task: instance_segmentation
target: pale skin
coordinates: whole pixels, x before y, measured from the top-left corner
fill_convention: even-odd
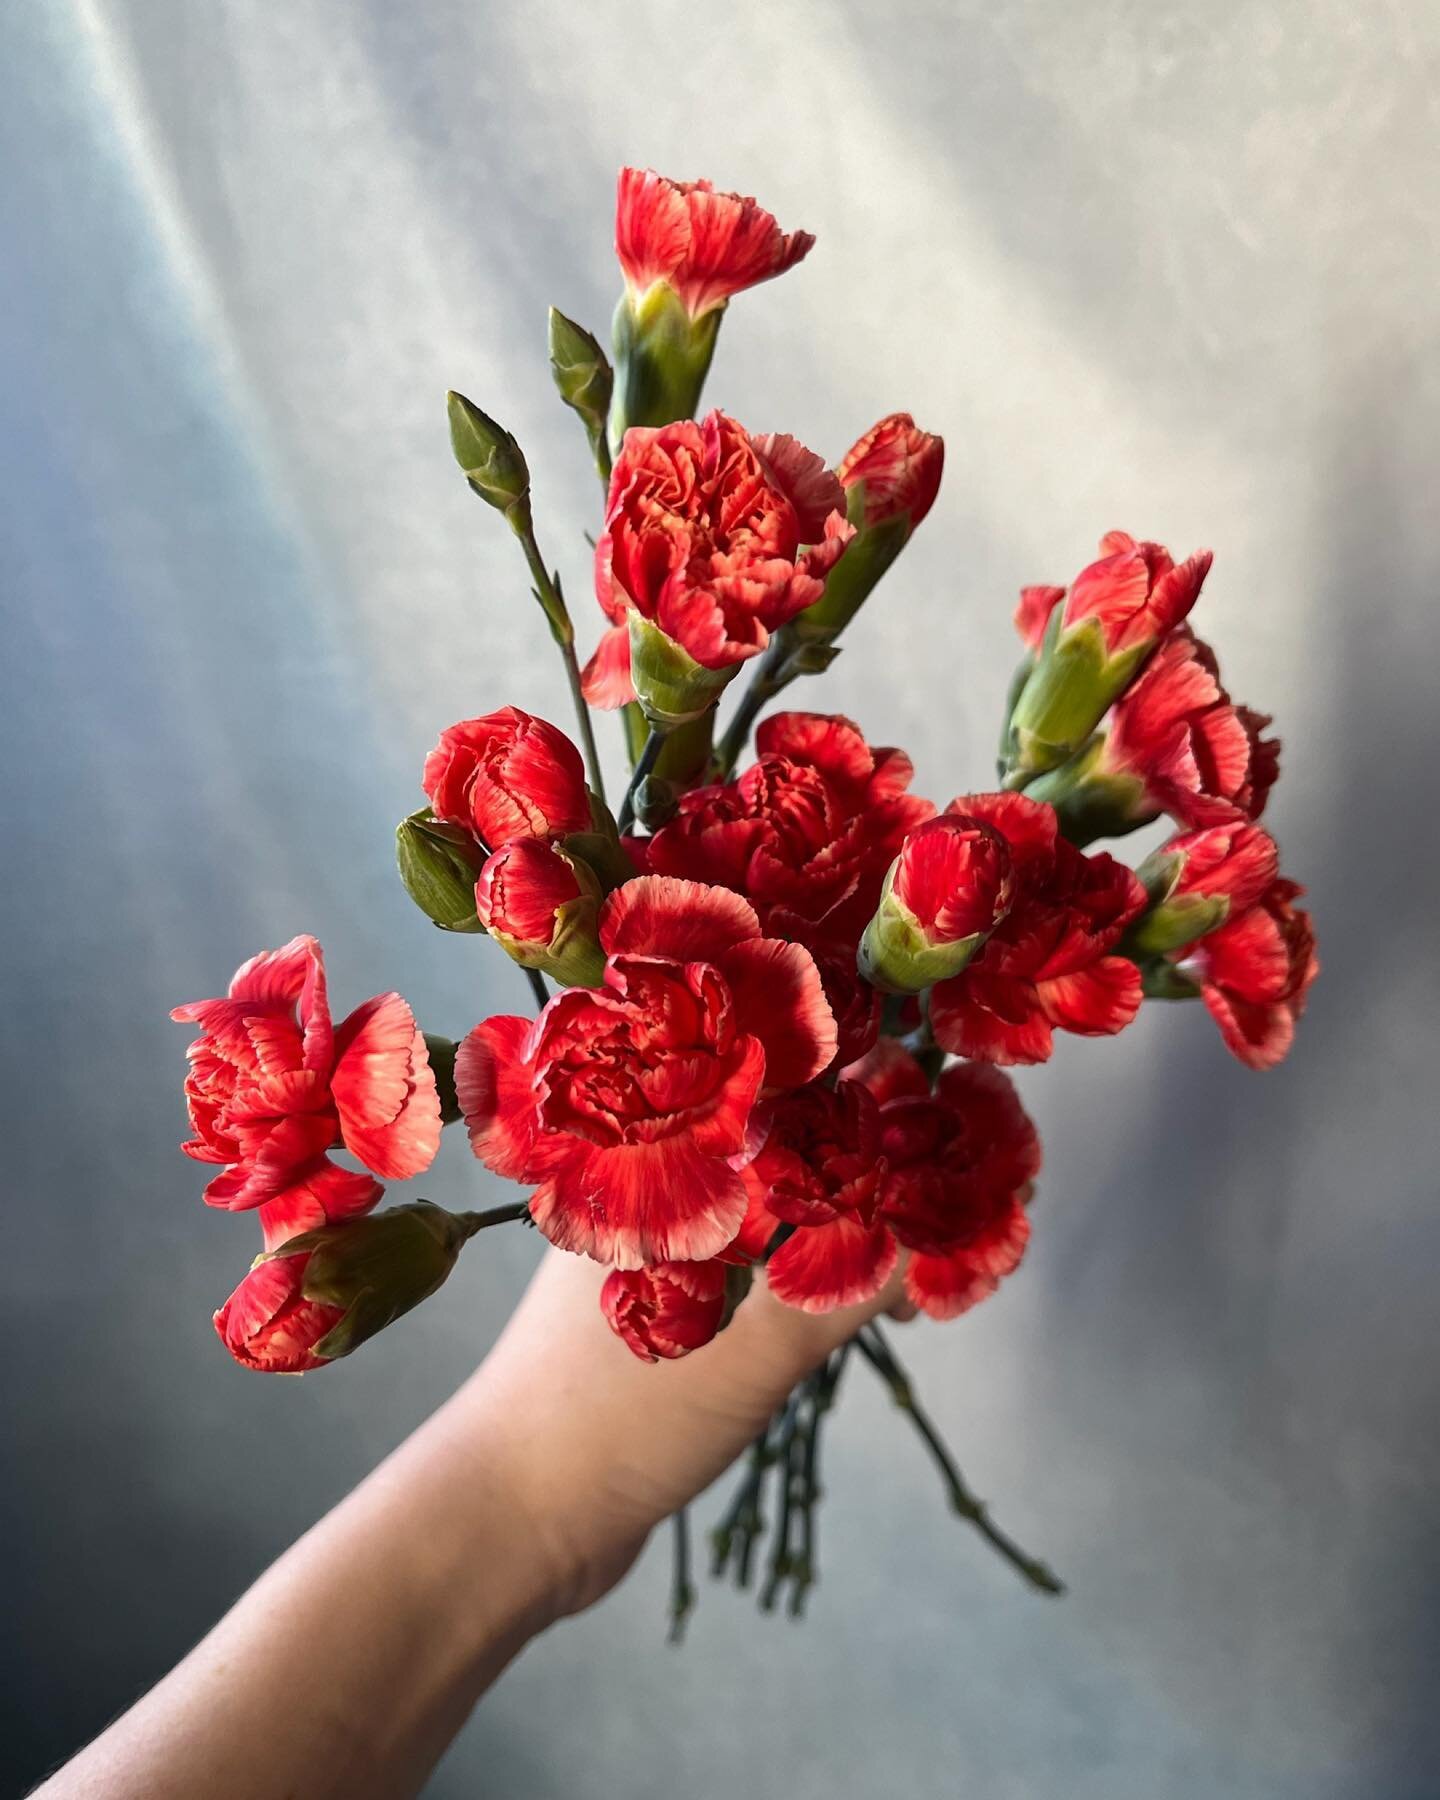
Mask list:
[[[650,1365],[635,1358],[607,1331],[596,1302],[604,1272],[585,1260],[551,1250],[498,1342],[472,1378],[365,1481],[278,1560],[173,1671],[36,1792],[46,1800],[272,1800],[365,1800],[415,1794],[487,1688],[533,1636],[601,1598],[630,1568],[653,1528],[704,1488],[740,1454],[794,1385],[872,1316],[900,1307],[898,1279],[870,1305],[814,1316],[780,1305],[760,1282],[717,1341],[683,1361]]]

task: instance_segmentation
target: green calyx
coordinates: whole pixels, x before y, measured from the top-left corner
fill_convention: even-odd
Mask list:
[[[1150,901],[1147,911],[1128,929],[1119,949],[1136,960],[1167,956],[1217,929],[1230,914],[1229,896],[1175,892],[1185,866],[1185,856],[1160,849],[1147,858],[1135,871]],[[1178,979],[1186,982],[1185,997],[1199,989],[1177,974]],[[1159,997],[1183,997],[1171,992]]]
[[[308,1301],[345,1308],[345,1315],[315,1347],[315,1355],[331,1361],[344,1356],[435,1292],[447,1278],[470,1231],[464,1222],[429,1202],[422,1200],[336,1225],[326,1226],[292,1239],[262,1260],[308,1254],[301,1291]]]
[[[1063,626],[1063,607],[1054,608],[1042,647],[1012,707],[1005,740],[1004,779],[1007,787],[1026,787],[1034,778],[1065,763],[1083,746],[1109,707],[1129,686],[1153,647],[1142,644],[1108,657],[1100,620],[1091,617],[1068,629]]]
[[[894,864],[885,877],[880,902],[860,942],[857,962],[861,976],[884,993],[901,995],[914,994],[961,973],[984,943],[989,933],[974,933],[962,939],[945,942],[932,941],[913,914],[893,893]]]
[[[397,867],[407,892],[418,907],[438,927],[448,931],[483,934],[484,928],[475,911],[475,883],[484,859],[473,838],[461,830],[436,820],[429,808],[423,808],[402,820],[396,830]]]
[[[630,426],[659,426],[695,416],[712,357],[724,308],[723,304],[693,320],[676,293],[664,282],[656,282],[642,295],[626,290],[615,313],[613,332],[615,380],[608,425],[610,453],[617,454]]]
[[[863,526],[863,482],[849,490],[847,510],[851,522],[858,531],[826,578],[822,597],[793,620],[792,629],[800,642],[830,644],[843,631],[907,544],[913,530],[908,514],[900,513],[872,527]]]
[[[1080,849],[1101,838],[1124,835],[1155,819],[1158,810],[1146,804],[1144,782],[1137,777],[1108,770],[1105,760],[1107,738],[1102,732],[1093,736],[1071,759],[1026,785],[1027,796],[1055,807],[1063,836]]]
[[[711,708],[741,665],[718,670],[706,669],[657,626],[632,607],[629,618],[632,681],[640,706],[653,729],[667,732],[701,718]]]
[[[552,306],[549,316],[549,349],[552,374],[561,399],[580,417],[602,475],[609,472],[605,437],[614,384],[613,371],[596,337]]]

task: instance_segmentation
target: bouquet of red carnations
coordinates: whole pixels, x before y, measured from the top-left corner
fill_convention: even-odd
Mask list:
[[[1071,585],[1024,588],[1015,620],[1025,651],[1006,706],[996,787],[936,805],[911,793],[912,763],[843,716],[766,707],[829,666],[844,630],[931,509],[942,474],[943,442],[898,412],[869,429],[833,468],[791,436],[756,433],[698,404],[729,298],[798,264],[814,239],[787,233],[753,200],[627,168],[620,176],[615,240],[625,278],[610,363],[592,334],[552,311],[550,361],[560,396],[581,418],[606,495],[593,578],[607,626],[582,672],[569,607],[537,540],[526,460],[512,435],[458,393],[448,401],[453,450],[471,488],[514,532],[568,677],[583,754],[556,725],[508,706],[445,728],[423,766],[424,805],[398,827],[399,872],[417,906],[442,930],[489,937],[529,975],[535,1014],[484,1019],[459,1044],[423,1033],[399,993],[379,994],[333,1024],[320,945],[309,935],[245,962],[223,996],[176,1009],[200,1034],[189,1049],[190,1156],[221,1167],[205,1191],[211,1206],[258,1212],[264,1249],[215,1320],[224,1346],[248,1368],[308,1372],[348,1353],[441,1286],[466,1239],[489,1225],[524,1220],[560,1248],[608,1265],[600,1305],[621,1344],[650,1361],[703,1351],[762,1279],[783,1304],[819,1312],[874,1298],[900,1268],[909,1305],[939,1319],[961,1315],[1021,1264],[1041,1147],[1005,1067],[1046,1061],[1056,1032],[1105,1037],[1127,1027],[1145,998],[1202,1000],[1235,1057],[1262,1070],[1285,1056],[1317,967],[1312,927],[1259,819],[1279,768],[1268,719],[1230,701],[1212,652],[1187,624],[1212,562],[1112,531]],[[1059,1590],[1053,1575],[1003,1535],[967,1489],[878,1327],[867,1326],[794,1394],[753,1448],[734,1503],[713,1535],[715,1569],[749,1581],[768,1483],[777,1497],[762,1603],[800,1609],[810,1582],[818,1432],[852,1348],[882,1376],[937,1458],[952,1502],[1036,1586]],[[449,1212],[424,1199],[376,1212],[384,1181],[411,1180],[430,1166],[445,1124],[463,1120],[474,1155],[529,1196],[486,1212]],[[620,711],[631,773],[618,807],[608,807],[590,708]],[[1136,868],[1087,846],[1166,816],[1178,832]],[[690,1598],[684,1560],[673,1603],[677,1625]],[[718,726],[731,682],[741,695]]]

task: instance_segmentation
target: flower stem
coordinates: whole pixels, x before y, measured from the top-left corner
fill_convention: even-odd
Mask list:
[[[990,1519],[986,1506],[969,1490],[947,1446],[915,1397],[909,1378],[894,1356],[877,1324],[864,1327],[853,1341],[889,1389],[895,1405],[908,1416],[942,1474],[953,1511],[973,1525],[992,1546],[1034,1589],[1054,1595],[1062,1594],[1065,1586],[1046,1564],[1029,1555]]]
[[[764,706],[789,684],[781,671],[791,649],[782,627],[772,638],[767,650],[761,655],[747,689],[718,745],[717,762],[720,780],[729,781],[748,741],[752,727]]]
[[[748,1456],[746,1470],[729,1509],[711,1535],[712,1557],[711,1576],[719,1580],[724,1574],[738,1543],[738,1553],[735,1557],[737,1586],[748,1586],[750,1564],[754,1542],[764,1524],[759,1509],[760,1495],[770,1460],[769,1445],[770,1423],[753,1442]]]
[[[633,826],[637,799],[641,785],[653,770],[666,741],[667,733],[652,726],[643,749],[634,767],[617,819],[618,830],[623,834]]]
[[[550,995],[542,974],[537,970],[526,967],[524,971],[527,977],[538,1010],[542,1011],[548,1002]]]
[[[691,1577],[691,1559],[688,1514],[684,1507],[672,1516],[672,1575],[667,1642],[677,1645],[682,1642],[687,1619],[696,1604],[696,1593]]]
[[[527,1201],[507,1204],[486,1210],[459,1213],[452,1216],[463,1229],[467,1239],[482,1230],[499,1225],[514,1222],[530,1222],[529,1205]]]
[[[589,708],[584,698],[575,646],[574,630],[557,576],[549,571],[539,550],[528,502],[506,513],[513,531],[521,543],[535,587],[536,596],[549,624],[552,636],[561,652],[581,737],[590,786],[603,804],[605,798],[603,776]]]
[[[798,1427],[806,1390],[804,1386],[793,1392],[782,1413],[773,1453],[778,1468],[779,1508],[767,1578],[759,1596],[760,1609],[767,1612],[772,1611],[782,1583],[792,1575],[794,1562],[790,1541],[798,1474],[795,1463]]]

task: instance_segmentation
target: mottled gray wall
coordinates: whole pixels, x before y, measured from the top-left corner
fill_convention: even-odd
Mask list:
[[[254,1222],[206,1213],[177,1143],[182,1034],[163,1014],[299,928],[322,934],[342,1005],[394,983],[440,1031],[522,998],[515,971],[424,926],[391,876],[389,836],[439,724],[508,700],[563,716],[549,651],[508,544],[453,476],[440,401],[454,383],[510,421],[530,450],[544,535],[581,593],[592,477],[543,365],[546,303],[603,326],[617,286],[607,240],[614,168],[627,159],[752,190],[821,241],[803,269],[731,310],[711,393],[745,418],[835,453],[882,410],[909,405],[950,445],[943,498],[836,669],[826,701],[910,748],[936,796],[985,780],[1019,583],[1067,578],[1112,524],[1219,554],[1203,612],[1237,694],[1280,714],[1289,766],[1272,818],[1319,917],[1326,971],[1293,1061],[1262,1079],[1229,1062],[1200,1012],[1154,1008],[1114,1044],[1069,1043],[1024,1082],[1050,1156],[1028,1269],[973,1320],[908,1333],[909,1352],[979,1484],[1074,1583],[1059,1607],[1031,1598],[947,1519],[903,1429],[857,1379],[834,1434],[824,1585],[801,1631],[708,1595],[683,1655],[662,1647],[663,1555],[648,1557],[621,1595],[534,1648],[483,1706],[432,1784],[435,1796],[972,1794],[987,1800],[1435,1797],[1436,1430],[1436,770],[1437,16],[1426,7],[1101,1],[868,7],[837,0],[710,8],[412,0],[12,0],[0,13],[0,591],[5,609],[4,789],[5,1551],[4,1781],[16,1791],[160,1672],[268,1559],[422,1417],[486,1348],[525,1277],[534,1242],[486,1240],[440,1299],[352,1363],[307,1383],[261,1381],[226,1365],[208,1318],[250,1256]],[[493,1187],[451,1142],[427,1190],[444,1201]]]

